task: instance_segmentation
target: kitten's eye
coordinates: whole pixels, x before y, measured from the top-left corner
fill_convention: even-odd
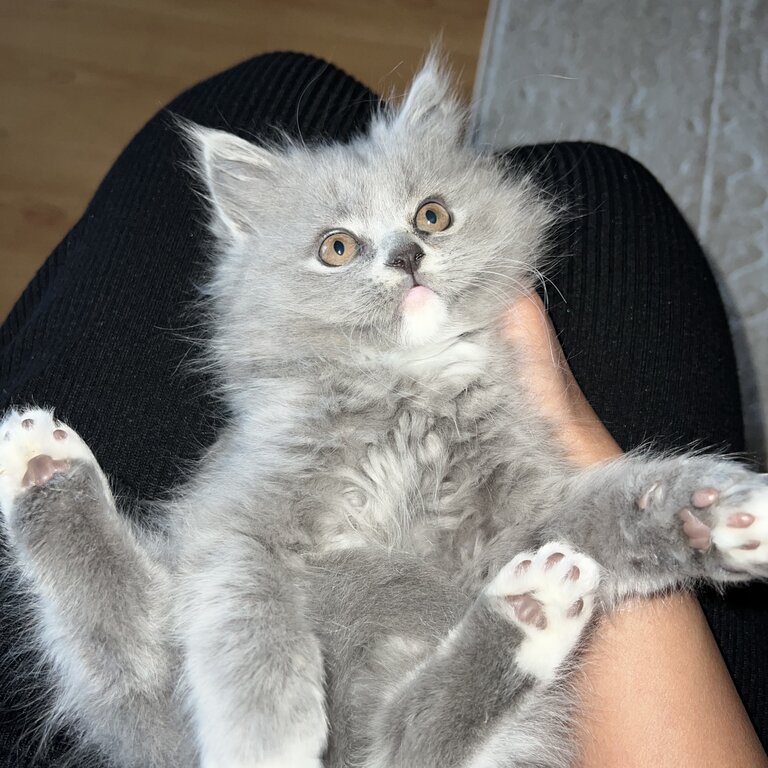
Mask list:
[[[427,201],[421,205],[416,214],[415,221],[416,228],[423,232],[440,232],[445,230],[452,224],[452,219],[448,210],[441,204],[435,201]]]
[[[357,240],[350,233],[344,232],[336,232],[325,237],[320,246],[319,253],[319,258],[326,264],[330,266],[343,266],[350,262],[356,255],[359,247]]]

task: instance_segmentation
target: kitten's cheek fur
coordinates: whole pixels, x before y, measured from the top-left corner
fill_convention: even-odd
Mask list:
[[[438,294],[432,293],[422,300],[405,304],[402,309],[402,317],[400,333],[401,343],[410,347],[431,342],[438,336],[448,320],[448,311],[444,300]]]

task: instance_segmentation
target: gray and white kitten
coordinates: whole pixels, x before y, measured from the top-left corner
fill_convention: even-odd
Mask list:
[[[209,287],[213,354],[232,417],[198,469],[164,511],[168,534],[157,538],[132,526],[117,510],[106,477],[76,432],[39,409],[11,411],[0,427],[0,502],[13,554],[34,596],[39,642],[55,670],[55,717],[71,724],[117,766],[149,768],[425,768],[568,765],[572,759],[566,673],[596,607],[607,610],[626,595],[644,595],[701,581],[719,584],[768,577],[768,485],[765,478],[723,459],[702,456],[656,457],[633,455],[585,470],[572,465],[524,397],[518,361],[499,331],[508,302],[533,287],[553,212],[527,178],[508,178],[495,160],[464,147],[462,114],[436,61],[430,58],[399,108],[378,114],[368,134],[347,145],[258,147],[223,132],[189,128],[210,202],[218,250]]]

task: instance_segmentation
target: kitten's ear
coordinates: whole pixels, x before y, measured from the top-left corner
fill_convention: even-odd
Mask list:
[[[424,65],[414,78],[400,107],[396,110],[392,124],[395,129],[403,129],[412,134],[419,131],[428,132],[444,141],[461,142],[465,127],[465,111],[456,96],[452,79],[445,65],[440,51],[434,48],[427,58]]]
[[[198,174],[204,183],[217,220],[234,236],[255,232],[254,210],[266,183],[274,179],[276,157],[275,153],[239,138],[233,134],[188,123],[181,127],[196,156]]]

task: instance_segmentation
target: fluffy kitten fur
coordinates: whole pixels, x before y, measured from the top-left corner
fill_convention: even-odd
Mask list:
[[[212,318],[211,348],[232,418],[194,475],[163,512],[168,532],[159,538],[133,528],[117,511],[105,477],[78,435],[43,410],[12,411],[0,427],[0,501],[18,568],[34,593],[38,638],[56,674],[56,717],[71,724],[117,766],[230,768],[563,766],[571,761],[567,672],[594,606],[608,609],[627,594],[645,594],[702,580],[720,584],[768,576],[768,489],[765,479],[721,458],[631,456],[584,471],[571,465],[524,397],[517,358],[498,332],[507,302],[533,287],[552,210],[527,178],[508,178],[495,161],[463,146],[463,115],[434,56],[416,78],[401,106],[378,114],[368,134],[347,145],[258,147],[228,134],[195,126],[187,128],[210,203],[218,250],[208,291]],[[326,266],[317,256],[324,234],[341,229],[357,236],[359,253],[345,267]],[[442,232],[424,233],[413,222],[424,200],[437,200],[451,212],[452,224]],[[415,280],[434,290],[421,305],[406,299]]]

